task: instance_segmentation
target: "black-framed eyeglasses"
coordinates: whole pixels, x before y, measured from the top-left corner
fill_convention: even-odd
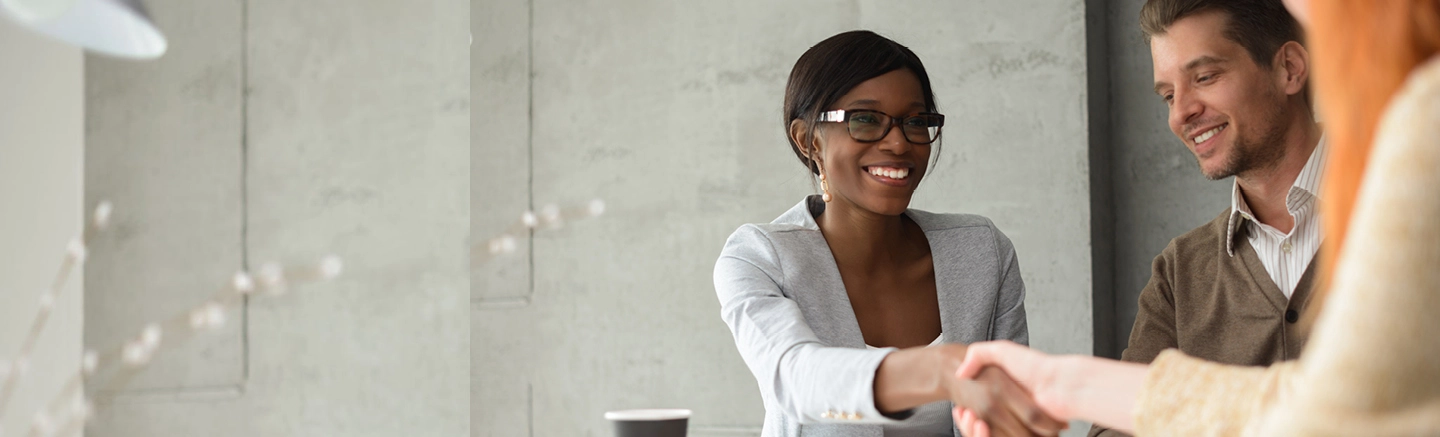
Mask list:
[[[833,110],[822,113],[819,122],[845,122],[850,135],[854,140],[864,142],[874,142],[883,139],[894,126],[898,124],[904,137],[913,144],[930,144],[939,138],[941,129],[944,123],[944,115],[936,113],[923,113],[901,118],[892,117],[879,111],[867,110]]]

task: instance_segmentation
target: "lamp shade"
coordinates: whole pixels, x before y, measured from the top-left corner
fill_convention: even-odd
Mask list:
[[[150,19],[140,0],[0,0],[0,11],[27,27],[39,32],[97,53],[126,58],[149,59],[163,55],[168,47],[166,39]]]

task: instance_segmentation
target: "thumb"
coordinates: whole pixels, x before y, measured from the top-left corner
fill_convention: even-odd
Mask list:
[[[964,358],[956,371],[956,377],[960,379],[974,379],[984,367],[996,364],[996,354],[995,347],[998,343],[992,342],[973,343],[968,347]]]

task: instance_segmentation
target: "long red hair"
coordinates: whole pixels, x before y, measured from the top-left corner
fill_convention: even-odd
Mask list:
[[[1391,99],[1401,87],[1412,70],[1440,52],[1440,0],[1310,0],[1312,22],[1308,32],[1309,44],[1314,54],[1315,82],[1321,116],[1325,126],[1329,158],[1325,173],[1322,205],[1325,239],[1320,292],[1311,303],[1308,316],[1311,321],[1323,305],[1338,256],[1344,245],[1353,209],[1379,122]]]

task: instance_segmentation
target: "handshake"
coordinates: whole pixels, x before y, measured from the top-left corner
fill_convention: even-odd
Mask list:
[[[1074,392],[1081,384],[1070,383],[1083,373],[1083,363],[1068,357],[1048,355],[1008,341],[994,341],[973,344],[965,348],[961,354],[946,354],[951,356],[964,355],[957,367],[942,365],[942,369],[955,368],[954,376],[945,378],[942,385],[956,408],[952,411],[957,428],[968,437],[1054,435],[1068,428],[1067,420],[1076,416],[1070,407]]]

